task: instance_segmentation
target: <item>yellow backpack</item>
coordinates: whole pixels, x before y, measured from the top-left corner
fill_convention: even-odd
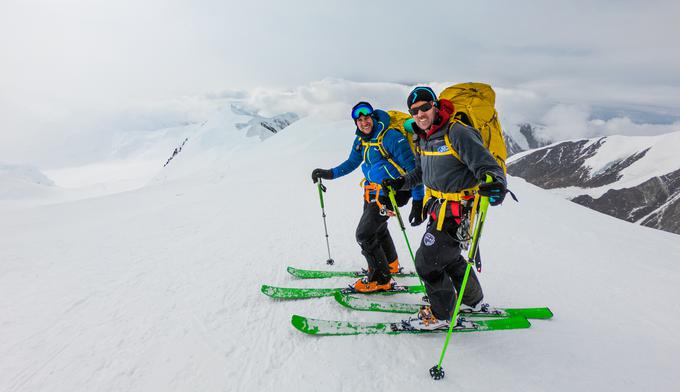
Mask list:
[[[507,169],[505,162],[507,158],[507,151],[503,134],[495,106],[495,93],[490,85],[482,83],[463,83],[451,86],[445,89],[439,96],[440,99],[448,99],[454,104],[454,118],[476,129],[480,134],[485,146],[496,160],[505,173]]]
[[[410,115],[406,113],[394,110],[387,111],[390,118],[390,128],[398,130],[407,140],[415,156],[417,156],[416,151],[413,132],[410,127],[405,128],[404,126],[405,122],[412,119]]]
[[[503,134],[495,107],[495,93],[489,84],[471,82],[458,84],[448,87],[439,95],[439,99],[448,99],[454,104],[453,118],[476,129],[480,134],[485,146],[496,160],[503,171],[508,172],[505,162],[507,158],[507,151]],[[390,128],[394,128],[403,134],[409,142],[411,148],[415,155],[418,155],[410,127],[404,127],[404,123],[412,118],[409,114],[394,110],[389,110],[390,122]],[[453,155],[459,158],[458,154],[451,145],[447,135],[445,135],[446,143]]]

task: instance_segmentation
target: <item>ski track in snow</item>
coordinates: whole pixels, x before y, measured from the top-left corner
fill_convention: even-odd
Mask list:
[[[260,145],[226,153],[219,160],[190,143],[169,168],[166,179],[139,190],[73,202],[3,211],[0,221],[0,391],[300,391],[411,390],[424,387],[431,390],[613,391],[672,390],[680,381],[675,368],[680,343],[679,236],[625,223],[571,203],[512,177],[509,184],[521,200],[491,210],[482,241],[485,268],[480,277],[488,301],[498,306],[550,306],[556,315],[552,320],[533,320],[531,329],[454,335],[444,362],[445,380],[433,382],[427,372],[438,360],[444,335],[316,337],[301,334],[290,326],[290,314],[346,320],[373,321],[398,320],[405,315],[351,311],[341,307],[331,298],[290,301],[273,300],[259,293],[260,284],[307,287],[344,286],[352,279],[297,280],[286,273],[286,265],[320,269],[358,269],[364,264],[353,234],[362,208],[358,174],[327,182],[326,208],[334,267],[325,266],[326,250],[317,191],[308,178],[312,168],[336,165],[346,157],[353,137],[351,121],[330,123],[306,117]],[[413,268],[396,221],[389,223],[403,266]],[[423,228],[407,228],[415,251]],[[417,283],[417,279],[402,279],[403,283]]]

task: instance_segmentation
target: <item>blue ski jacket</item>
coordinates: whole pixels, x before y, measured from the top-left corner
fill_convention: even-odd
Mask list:
[[[407,140],[402,133],[395,129],[390,129],[390,119],[387,112],[375,109],[373,117],[373,130],[368,136],[356,128],[356,137],[349,155],[346,161],[331,169],[334,179],[348,174],[356,169],[360,165],[366,180],[366,185],[373,183],[380,184],[384,178],[396,178],[400,176],[398,169],[383,156],[377,146],[363,146],[361,142],[377,142],[379,134],[387,128],[383,141],[383,147],[390,156],[406,173],[415,169],[415,158]],[[424,196],[424,185],[420,184],[411,189],[411,195],[414,200],[422,200]],[[380,195],[387,196],[381,188]]]

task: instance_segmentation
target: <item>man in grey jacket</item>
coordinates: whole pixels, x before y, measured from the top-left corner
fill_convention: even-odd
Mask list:
[[[430,305],[421,309],[418,318],[422,328],[434,329],[447,328],[452,317],[457,293],[460,289],[466,268],[466,260],[461,254],[461,242],[466,242],[468,218],[473,203],[475,188],[479,185],[477,193],[488,197],[491,205],[501,204],[507,191],[504,171],[485,147],[479,132],[454,118],[454,108],[451,102],[444,99],[438,100],[432,89],[428,87],[416,87],[407,97],[407,105],[414,121],[413,130],[418,136],[417,144],[420,155],[414,170],[402,177],[384,180],[381,186],[396,189],[408,189],[423,182],[431,197],[422,211],[429,218],[427,228],[416,254],[416,269],[425,285]],[[471,270],[462,300],[463,305],[474,308],[482,306],[483,292],[476,274]],[[484,183],[487,175],[491,175],[492,182]]]

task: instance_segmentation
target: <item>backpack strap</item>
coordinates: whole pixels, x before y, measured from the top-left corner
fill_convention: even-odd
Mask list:
[[[453,147],[450,140],[449,136],[449,132],[451,127],[450,126],[447,130],[446,134],[444,136],[444,140],[447,147],[450,152],[450,155],[452,155],[459,160],[462,161],[459,154],[457,152]]]
[[[445,133],[444,138],[445,145],[446,145],[448,150],[444,152],[434,151],[426,151],[419,149],[420,155],[431,156],[439,156],[452,155],[459,160],[462,161],[459,154],[453,147],[450,140],[449,134],[450,130],[454,123],[460,120],[455,120],[450,122]]]
[[[389,129],[385,129],[380,132],[375,142],[361,140],[362,145],[364,146],[363,157],[364,161],[366,161],[368,150],[371,147],[376,147],[383,158],[395,167],[401,176],[405,175],[406,171],[398,164],[394,160],[384,147],[383,141],[387,132],[390,128]]]

